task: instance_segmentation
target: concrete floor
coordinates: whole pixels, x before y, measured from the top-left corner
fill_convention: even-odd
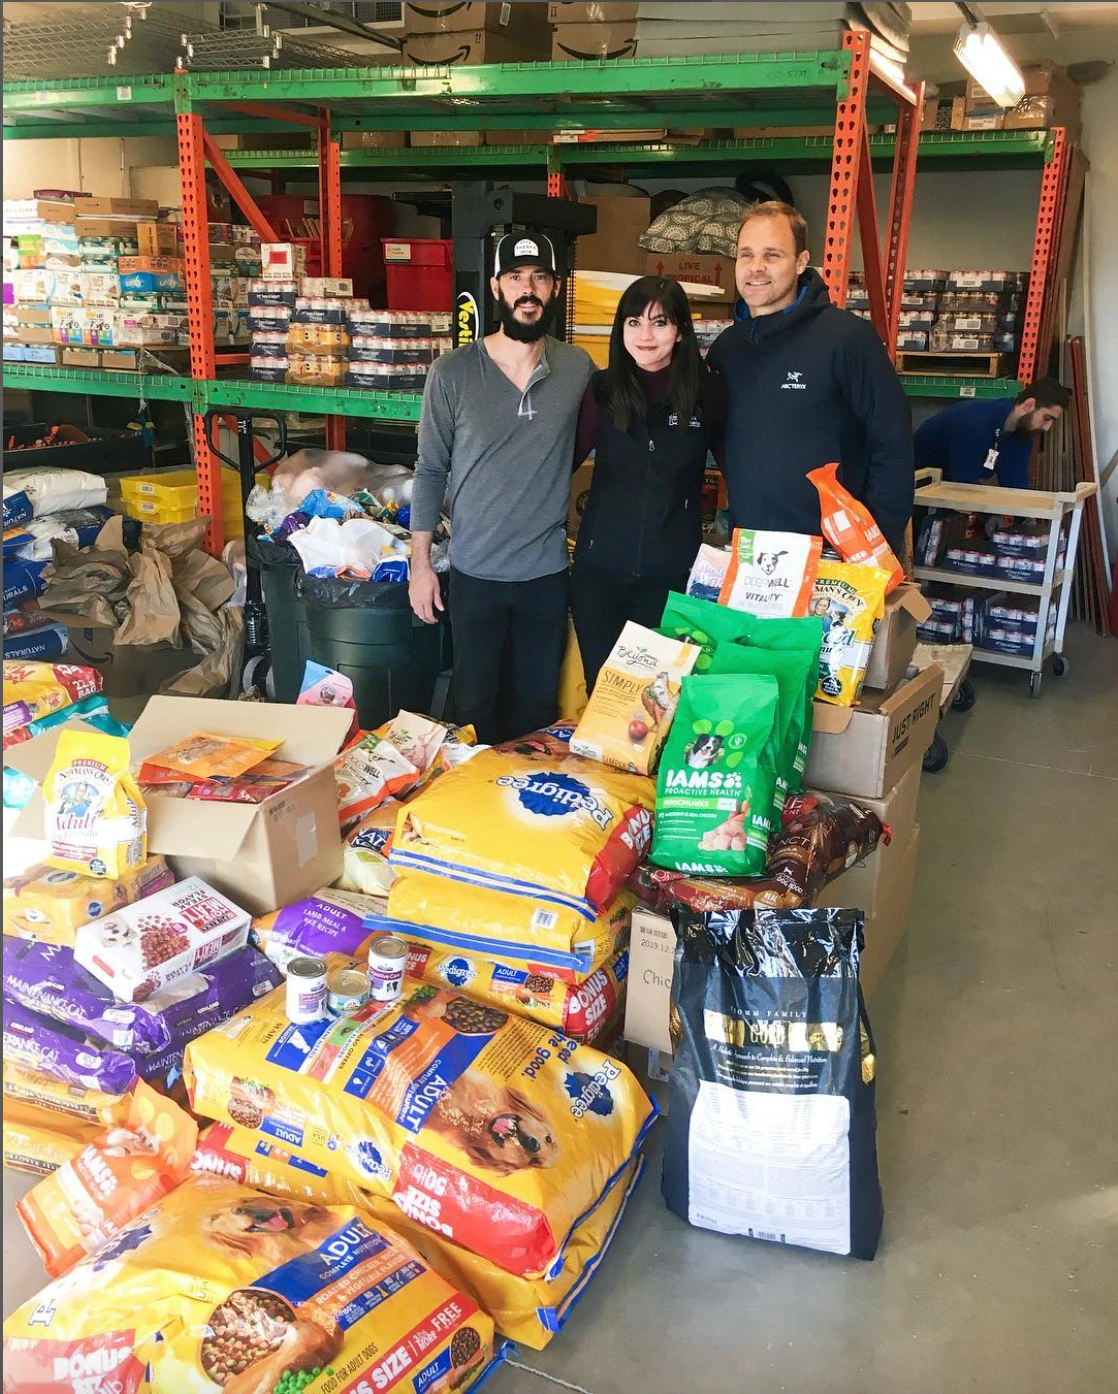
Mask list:
[[[924,779],[919,816],[923,828],[912,926],[870,1006],[878,1046],[878,1141],[887,1220],[877,1259],[867,1264],[693,1231],[665,1211],[659,1196],[658,1139],[647,1175],[606,1265],[548,1352],[520,1354],[486,1386],[494,1394],[545,1394],[560,1387],[587,1394],[957,1394],[1112,1394],[1118,1387],[1118,1076],[1114,1052],[1118,970],[1118,642],[1069,631],[1070,673],[1031,701],[1023,675],[976,664],[977,704],[969,714],[949,714],[942,729],[953,755],[946,771]],[[39,1267],[11,1218],[3,1242],[5,1311],[40,1286]],[[5,1211],[24,1189],[23,1178],[4,1173]]]

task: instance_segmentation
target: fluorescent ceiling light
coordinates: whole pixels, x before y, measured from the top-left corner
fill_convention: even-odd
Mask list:
[[[955,40],[954,53],[971,76],[989,95],[996,104],[1005,108],[1015,107],[1024,98],[1025,88],[1023,76],[987,22],[975,24],[963,23]]]

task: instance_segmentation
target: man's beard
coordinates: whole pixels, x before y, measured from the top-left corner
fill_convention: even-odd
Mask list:
[[[554,294],[546,304],[535,296],[520,296],[511,306],[500,292],[496,299],[496,309],[501,326],[506,336],[517,342],[534,343],[549,333],[554,323],[557,309],[557,301]],[[537,321],[529,323],[518,321],[515,317],[515,308],[519,305],[529,303],[542,306],[542,313]]]

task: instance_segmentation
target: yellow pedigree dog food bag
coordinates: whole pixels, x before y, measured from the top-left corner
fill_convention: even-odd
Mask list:
[[[407,1214],[517,1275],[541,1273],[555,1260],[573,1230],[623,1174],[657,1113],[625,1065],[549,1029],[450,989],[440,990],[406,979],[404,996],[386,1012],[374,1002],[346,1017],[301,1026],[288,1023],[281,989],[188,1045],[183,1070],[193,1110],[206,1117],[260,1130],[322,1168],[391,1199]],[[329,967],[359,967],[359,961],[331,954]]]
[[[570,742],[571,753],[638,774],[649,775],[654,772],[679,701],[682,678],[690,674],[701,652],[697,646],[670,638],[630,621],[626,623],[603,667]]]
[[[47,1175],[72,1159],[102,1131],[99,1125],[52,1113],[35,1106],[5,1099],[3,1113],[3,1164],[7,1167],[40,1175]]]
[[[368,923],[379,932],[398,934],[410,941],[507,962],[532,971],[548,972],[570,984],[584,978],[606,961],[627,941],[635,898],[627,889],[619,892],[608,908],[590,922],[578,911],[503,892],[473,887],[466,893],[454,880],[410,871],[397,877],[389,893],[386,919],[370,916]]]
[[[116,881],[59,870],[41,863],[3,881],[3,934],[73,948],[76,930],[91,921],[131,904],[173,884],[175,879],[163,856],[151,856],[139,866],[129,869]]]
[[[46,807],[45,836],[50,851],[45,861],[52,868],[117,881],[145,862],[147,855],[146,806],[130,772],[128,741],[123,738],[90,731],[62,731],[44,787]]]
[[[811,614],[822,619],[823,635],[816,699],[836,705],[852,706],[860,695],[878,625],[884,613],[886,592],[891,580],[891,572],[875,566],[822,559],[819,565],[812,595]]]
[[[87,1259],[4,1322],[4,1387],[26,1394],[52,1394],[84,1389],[121,1394],[197,1394],[219,1388],[226,1394],[260,1394],[290,1387],[314,1394],[345,1390],[403,1394],[470,1389],[493,1359],[493,1324],[489,1317],[424,1263],[412,1247],[360,1207],[278,1200],[233,1181],[195,1174],[130,1225],[110,1246]]]
[[[214,1123],[201,1135],[193,1163],[196,1171],[230,1177],[272,1195],[330,1205],[349,1203],[364,1207],[414,1245],[425,1262],[492,1317],[500,1334],[538,1351],[547,1346],[599,1268],[623,1218],[627,1205],[643,1174],[645,1159],[640,1155],[631,1162],[622,1180],[608,1192],[601,1205],[574,1231],[561,1256],[540,1277],[516,1277],[401,1212],[390,1200],[356,1187],[249,1129]]]
[[[655,794],[654,782],[643,776],[624,773],[570,753],[570,727],[556,727],[486,750],[436,781],[401,810],[389,859],[394,871],[413,870],[431,873],[471,886],[481,886],[571,909],[592,920],[608,907],[649,848]]]

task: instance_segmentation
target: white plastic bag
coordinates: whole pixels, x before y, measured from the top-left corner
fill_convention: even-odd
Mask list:
[[[323,567],[335,572],[348,568],[371,575],[378,562],[393,555],[406,555],[406,547],[379,524],[367,519],[351,519],[341,522],[331,519],[313,518],[306,528],[291,534],[289,541],[298,554],[307,573]]]

